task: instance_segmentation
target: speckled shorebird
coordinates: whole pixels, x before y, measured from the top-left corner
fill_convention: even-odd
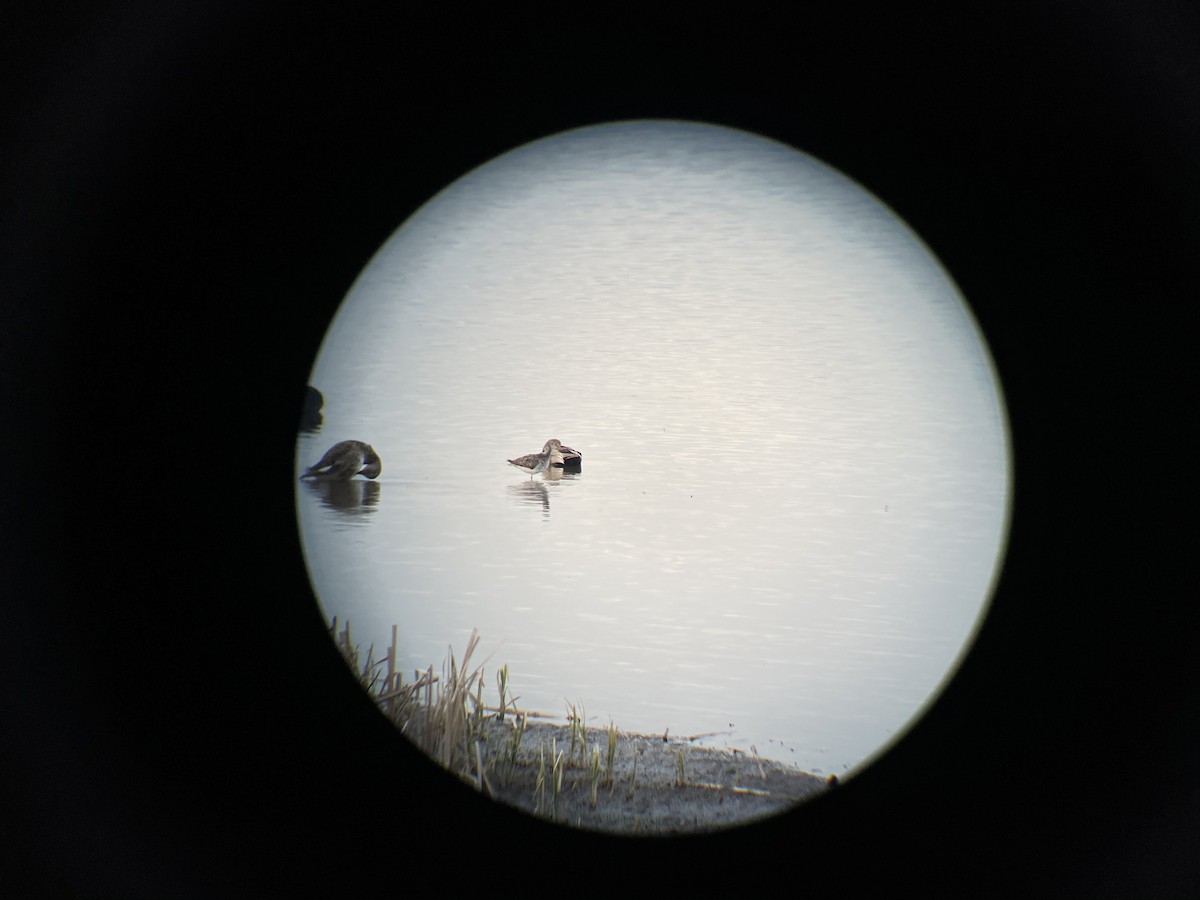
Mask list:
[[[540,453],[529,454],[507,461],[512,465],[528,473],[532,476],[551,468],[563,468],[565,453],[577,455],[577,451],[564,447],[558,439],[549,439]]]
[[[349,440],[337,443],[326,452],[319,462],[309,468],[301,478],[309,478],[328,481],[344,481],[352,479],[356,475],[361,474],[373,480],[381,473],[381,460],[373,447],[361,441]]]

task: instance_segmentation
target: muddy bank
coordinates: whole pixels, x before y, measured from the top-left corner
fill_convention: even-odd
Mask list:
[[[577,733],[573,750],[570,726],[528,721],[518,743],[511,715],[503,723],[494,718],[486,721],[470,777],[485,793],[519,808],[557,822],[590,829],[633,834],[675,834],[724,827],[775,814],[829,788],[828,780],[773,761],[731,751],[696,746],[686,739],[618,732],[609,765],[609,735],[605,729],[587,729],[583,747]],[[484,780],[480,783],[478,761],[483,762]]]

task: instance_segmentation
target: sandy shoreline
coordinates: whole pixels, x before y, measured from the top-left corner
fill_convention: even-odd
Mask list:
[[[697,746],[685,739],[617,732],[610,773],[608,761],[609,738],[606,729],[588,728],[585,748],[577,740],[572,753],[571,726],[528,720],[515,753],[513,715],[503,721],[489,717],[478,742],[478,760],[483,762],[485,784],[478,781],[478,761],[470,770],[477,786],[497,799],[550,820],[582,828],[631,834],[675,834],[730,826],[777,813],[830,788],[829,780],[777,762],[727,750]],[[552,763],[555,753],[561,754],[558,773]]]

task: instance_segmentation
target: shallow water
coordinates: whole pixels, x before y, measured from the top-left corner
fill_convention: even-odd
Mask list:
[[[357,642],[383,647],[397,623],[404,668],[436,666],[477,627],[490,671],[507,662],[521,706],[555,713],[581,701],[592,724],[672,734],[717,733],[709,743],[748,748],[820,773],[850,771],[897,734],[947,675],[984,609],[1006,532],[1009,470],[1003,408],[985,348],[954,286],[925,249],[890,212],[832,170],[788,148],[725,129],[660,122],[577,131],[509,154],[470,174],[427,204],[378,254],[347,295],[311,379],[325,396],[324,425],[298,441],[298,466],[312,464],[336,440],[370,441],[384,460],[379,481],[330,487],[297,482],[297,501],[305,550],[324,613],[352,622]],[[537,450],[552,436],[584,453],[581,474],[531,480],[504,460]]]

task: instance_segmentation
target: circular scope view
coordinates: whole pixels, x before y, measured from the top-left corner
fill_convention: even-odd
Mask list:
[[[347,293],[315,361],[297,448],[297,505],[306,560],[331,635],[382,712],[432,758],[488,796],[563,825],[623,833],[666,834],[726,827],[787,810],[861,770],[903,734],[950,677],[984,615],[1006,547],[1012,474],[1005,408],[989,352],[963,297],[929,250],[892,211],[844,175],[802,152],[756,135],[701,123],[637,120],[577,129],[519,147],[466,174],[430,200],[385,242]]]

